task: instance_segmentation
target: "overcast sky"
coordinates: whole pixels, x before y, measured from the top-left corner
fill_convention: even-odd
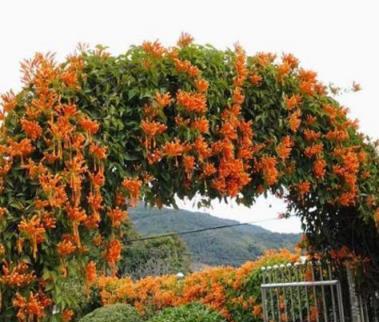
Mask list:
[[[364,90],[360,92],[341,96],[338,100],[351,109],[351,117],[359,119],[362,131],[374,138],[379,139],[379,120],[378,103],[379,83],[377,79],[379,74],[378,13],[378,2],[374,0],[347,1],[329,0],[308,1],[304,0],[229,0],[193,0],[189,1],[147,0],[122,1],[118,0],[63,0],[46,1],[38,0],[2,0],[0,4],[0,34],[1,42],[0,77],[0,93],[10,89],[19,89],[19,63],[22,59],[29,58],[37,51],[53,51],[60,60],[73,51],[79,42],[107,45],[114,54],[123,52],[132,44],[138,44],[145,40],[159,39],[164,45],[173,45],[182,31],[192,34],[197,42],[211,44],[221,49],[232,46],[237,41],[246,48],[248,55],[258,51],[290,52],[299,58],[303,67],[316,70],[321,80],[349,88],[354,80],[359,82]],[[261,199],[252,209],[215,203],[210,212],[215,215],[243,221],[259,221],[274,217],[285,208],[280,201]],[[292,219],[284,221],[274,220],[260,225],[275,231],[291,232],[300,230],[299,221]],[[191,203],[186,202],[182,207],[191,208]]]

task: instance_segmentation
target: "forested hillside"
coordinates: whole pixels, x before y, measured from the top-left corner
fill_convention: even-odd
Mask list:
[[[275,233],[254,225],[241,226],[196,233],[182,236],[191,254],[192,260],[195,264],[220,265],[239,265],[247,260],[254,259],[266,249],[277,248],[293,248],[300,238],[299,234],[287,234]],[[179,232],[238,223],[236,221],[219,218],[204,213],[181,210],[176,210],[164,208],[160,210],[141,206],[130,210],[130,216],[138,232],[144,235],[154,235],[169,232]]]

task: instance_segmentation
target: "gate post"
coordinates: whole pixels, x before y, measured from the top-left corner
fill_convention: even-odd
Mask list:
[[[346,267],[347,279],[348,283],[349,293],[351,308],[351,321],[354,322],[365,322],[362,319],[360,312],[360,306],[358,296],[356,290],[355,283],[352,272],[350,268]]]

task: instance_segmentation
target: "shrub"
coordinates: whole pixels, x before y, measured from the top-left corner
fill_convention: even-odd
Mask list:
[[[149,320],[147,322],[227,322],[224,318],[216,312],[209,309],[205,306],[200,304],[192,304],[173,308],[169,308],[162,311],[158,314]]]
[[[99,308],[88,314],[79,321],[81,322],[138,322],[142,321],[141,317],[133,307],[129,305],[125,304],[114,304],[112,305],[107,305],[101,308]]]

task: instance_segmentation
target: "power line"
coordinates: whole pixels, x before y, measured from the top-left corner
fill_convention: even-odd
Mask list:
[[[231,224],[227,225],[223,225],[210,227],[184,231],[178,232],[168,233],[157,235],[153,235],[145,237],[134,239],[132,239],[125,242],[130,243],[141,241],[151,240],[156,239],[168,237],[171,237],[179,235],[181,236],[186,235],[203,232],[207,231],[223,229],[241,226],[261,223],[276,220],[283,220],[283,218],[273,217],[272,218],[268,218],[260,220],[242,223]],[[294,215],[290,215],[290,216],[285,218],[295,217],[294,216]]]

